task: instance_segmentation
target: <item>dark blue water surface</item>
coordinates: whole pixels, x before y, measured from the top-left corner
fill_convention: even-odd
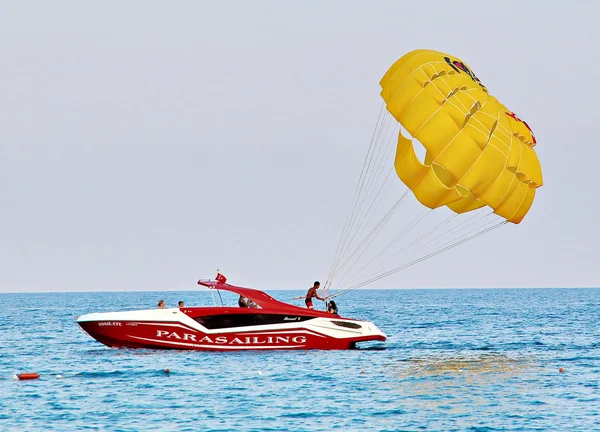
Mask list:
[[[127,350],[108,349],[80,330],[73,316],[90,312],[153,308],[161,297],[172,307],[181,299],[188,305],[212,305],[212,297],[205,292],[168,292],[0,294],[3,310],[0,319],[0,430],[203,431],[257,430],[264,431],[505,430],[600,430],[600,289],[499,289],[495,290],[368,290],[351,292],[337,298],[341,315],[371,320],[389,336],[387,343],[373,343],[360,350],[342,351],[222,352]],[[13,381],[14,373],[37,371],[42,378],[32,381]],[[269,294],[287,302],[304,292],[274,291]],[[223,300],[235,305],[236,296],[228,295]]]

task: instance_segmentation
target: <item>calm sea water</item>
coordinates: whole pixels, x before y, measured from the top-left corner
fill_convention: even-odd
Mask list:
[[[89,312],[154,307],[160,297],[170,306],[183,299],[188,306],[213,304],[208,293],[182,292],[0,294],[3,307],[0,322],[0,430],[203,431],[253,430],[268,431],[527,430],[600,431],[600,289],[512,289],[508,290],[370,290],[351,292],[338,298],[341,315],[373,320],[389,337],[386,343],[374,343],[356,351],[258,352],[223,353],[108,349],[82,332],[72,317]],[[12,381],[13,374],[30,371],[41,373],[38,381]],[[303,292],[273,291],[269,294],[286,302]],[[235,305],[235,296],[223,299]]]

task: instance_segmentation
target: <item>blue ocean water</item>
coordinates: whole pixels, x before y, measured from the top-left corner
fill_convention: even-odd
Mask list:
[[[161,297],[172,307],[181,299],[188,305],[209,305],[214,301],[206,292],[162,292],[1,294],[0,339],[0,431],[74,430],[129,431],[219,431],[242,430],[270,431],[527,430],[558,430],[581,431],[600,430],[600,289],[484,289],[478,290],[364,290],[351,292],[337,298],[341,315],[371,320],[390,337],[387,342],[366,344],[363,349],[350,351],[228,352],[116,350],[101,345],[80,330],[73,317],[89,312],[153,308]],[[37,371],[42,378],[31,381],[12,381],[15,373]],[[273,296],[286,302],[305,292],[273,291]],[[224,296],[225,301],[235,305],[235,297]]]

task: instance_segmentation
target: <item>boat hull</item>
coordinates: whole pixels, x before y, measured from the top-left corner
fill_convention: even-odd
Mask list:
[[[303,321],[299,318],[282,316],[282,320],[286,318],[294,321],[278,324],[256,325],[223,329],[209,329],[178,309],[88,314],[79,318],[78,323],[85,332],[98,341],[110,347],[119,348],[135,348],[224,351],[237,350],[305,350],[309,349],[330,350],[341,350],[354,348],[357,342],[374,341],[386,341],[386,335],[370,322],[337,318],[313,317]]]

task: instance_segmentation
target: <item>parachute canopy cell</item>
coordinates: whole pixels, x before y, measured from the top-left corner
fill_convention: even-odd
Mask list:
[[[543,185],[541,166],[535,150],[536,140],[530,127],[492,95],[466,63],[451,55],[431,50],[414,50],[404,55],[393,64],[380,81],[381,93],[388,111],[412,137],[405,137],[400,130],[395,161],[395,169],[400,179],[412,192],[420,203],[432,209],[445,206],[457,213],[463,213],[487,206],[507,221],[518,224],[531,208],[537,188]],[[426,150],[424,161],[419,160],[412,141],[417,139]]]

